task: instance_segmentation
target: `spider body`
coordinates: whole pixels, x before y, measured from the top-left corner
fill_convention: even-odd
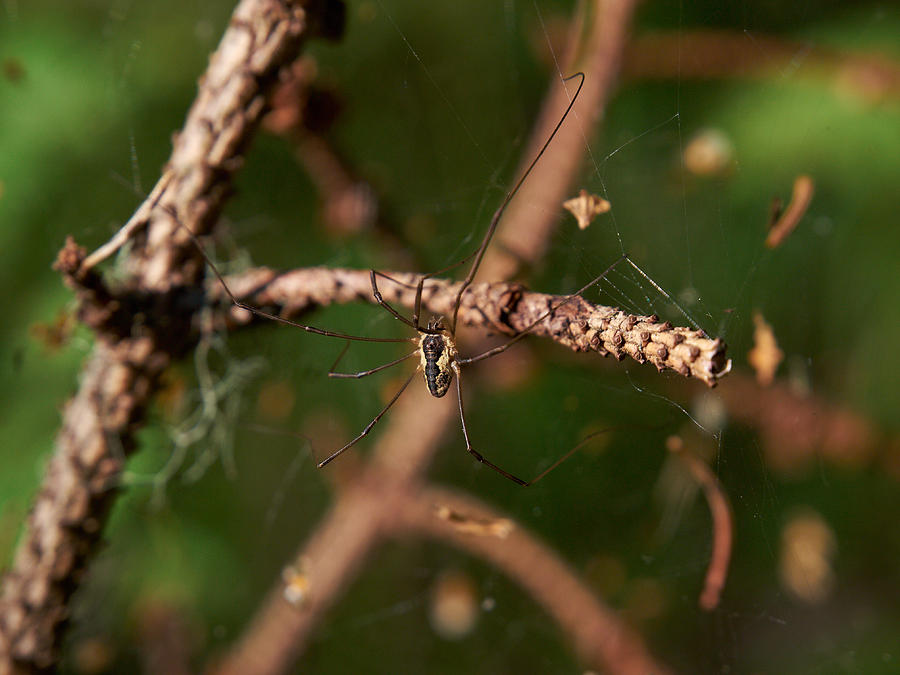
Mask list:
[[[453,367],[458,357],[458,353],[451,333],[443,328],[443,323],[440,317],[429,322],[429,331],[438,331],[421,334],[419,346],[420,356],[420,364],[429,393],[436,398],[442,398],[448,391],[453,379]]]

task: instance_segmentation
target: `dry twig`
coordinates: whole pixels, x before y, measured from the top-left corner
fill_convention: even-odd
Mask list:
[[[706,463],[685,447],[681,437],[673,436],[667,440],[667,449],[678,455],[687,467],[694,478],[702,487],[708,503],[713,522],[713,547],[711,557],[699,603],[702,609],[711,610],[718,606],[727,575],[728,567],[731,555],[733,536],[733,516],[729,502],[718,480]]]
[[[753,377],[737,373],[715,392],[726,405],[730,419],[752,426],[760,435],[768,467],[786,473],[792,473],[808,469],[817,457],[841,466],[863,466],[876,457],[885,444],[870,421],[848,408],[839,406],[814,394],[805,394],[791,387],[789,383],[777,381],[768,387],[760,387]]]
[[[528,291],[516,283],[481,283],[469,287],[463,297],[459,313],[460,325],[484,331],[516,335],[530,328],[529,333],[539,337],[546,337],[574,351],[594,351],[604,356],[611,355],[620,360],[627,356],[640,363],[650,362],[660,371],[670,369],[686,377],[695,377],[712,387],[731,367],[725,354],[726,346],[719,338],[711,339],[699,330],[674,326],[653,316],[631,315],[615,308],[592,304],[580,297],[541,294]],[[237,298],[248,304],[273,310],[287,318],[319,306],[357,301],[374,302],[369,271],[318,267],[280,273],[266,268],[256,268],[226,281]],[[422,303],[424,308],[436,315],[450,316],[460,283],[430,278],[424,287]],[[388,302],[412,308],[415,304],[415,288],[420,276],[407,273],[391,272],[385,274],[396,281],[381,281],[378,288]],[[211,296],[227,301],[225,291],[216,283],[209,290]],[[235,313],[241,321],[255,320],[252,314],[238,309]],[[557,309],[536,325],[532,324],[553,308]]]
[[[495,521],[503,518],[477,500],[441,488],[428,488],[416,493],[408,493],[398,505],[397,519],[388,524],[394,534],[402,534],[409,531],[426,536],[452,542],[460,548],[489,561],[526,589],[566,632],[580,658],[587,664],[608,672],[639,675],[660,675],[670,671],[652,658],[639,636],[596,598],[561,560],[524,528],[518,527],[502,540],[461,531],[445,520],[435,517],[435,505],[439,504],[455,512],[466,513],[469,518],[481,521]]]
[[[700,29],[648,33],[638,37],[627,47],[622,76],[629,78],[707,79],[745,77],[771,79],[775,82],[782,81],[786,72],[790,72],[792,78],[800,77],[827,81],[834,90],[872,104],[896,100],[900,94],[900,64],[885,55],[858,51],[840,51],[819,46],[812,47],[807,43],[791,42],[772,35]]]
[[[63,624],[69,614],[68,604],[97,545],[118,485],[125,457],[134,447],[134,434],[165,367],[186,348],[189,331],[172,312],[170,288],[198,280],[200,264],[184,264],[198,256],[185,236],[176,237],[172,212],[196,231],[205,231],[215,219],[229,190],[231,174],[240,166],[239,154],[255,127],[264,104],[266,87],[273,82],[280,67],[295,58],[306,31],[308,17],[303,4],[276,0],[243,0],[237,8],[205,75],[163,176],[127,227],[131,238],[140,229],[139,245],[126,264],[131,279],[125,284],[145,298],[159,293],[153,307],[158,324],[122,323],[128,312],[128,302],[108,303],[107,291],[75,246],[66,246],[57,265],[83,297],[82,317],[101,329],[93,352],[84,368],[77,393],[67,405],[55,449],[10,570],[4,576],[0,598],[0,674],[50,667],[56,661]],[[91,260],[92,265],[113,251],[113,245]]]

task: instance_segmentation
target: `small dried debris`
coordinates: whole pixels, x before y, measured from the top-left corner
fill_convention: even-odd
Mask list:
[[[445,505],[436,505],[435,514],[439,519],[447,521],[453,528],[462,533],[480,536],[490,536],[502,539],[507,538],[514,528],[514,523],[507,518],[487,519],[474,518],[458,512]]]
[[[784,356],[783,352],[778,346],[772,327],[766,322],[761,313],[757,311],[754,315],[754,346],[748,354],[748,361],[755,371],[758,383],[762,386],[770,386],[774,380],[775,373]]]
[[[292,565],[285,567],[282,572],[282,579],[284,583],[283,597],[287,602],[296,607],[300,607],[307,601],[309,596],[310,582],[306,569],[308,566],[308,561],[302,560],[296,566]]]
[[[26,72],[25,68],[21,61],[16,58],[10,57],[3,60],[0,70],[2,70],[3,78],[12,83],[19,83],[25,78]]]
[[[780,245],[784,240],[796,227],[806,212],[814,194],[814,181],[809,175],[800,175],[795,179],[791,201],[786,208],[782,211],[780,207],[780,202],[776,202],[777,207],[773,208],[770,218],[769,231],[765,243],[766,247],[773,249]]]
[[[591,223],[596,216],[608,212],[611,207],[610,202],[596,195],[589,193],[585,190],[581,189],[577,197],[571,198],[563,203],[564,208],[571,212],[576,219],[579,227],[582,230],[586,229]]]
[[[59,311],[53,321],[33,323],[28,330],[31,337],[40,342],[49,353],[55,353],[67,346],[77,325],[76,316],[71,312],[65,309]]]
[[[287,381],[279,379],[265,381],[260,388],[256,403],[256,408],[260,415],[271,421],[283,421],[292,412],[296,397],[294,388]]]

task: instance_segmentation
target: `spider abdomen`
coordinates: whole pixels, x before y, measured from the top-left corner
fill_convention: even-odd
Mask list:
[[[442,397],[447,393],[453,378],[452,364],[456,356],[456,348],[448,333],[439,334],[423,334],[420,341],[421,363],[427,387],[432,396],[438,398]]]

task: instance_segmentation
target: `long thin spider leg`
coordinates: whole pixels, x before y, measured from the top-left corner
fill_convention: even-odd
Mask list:
[[[388,403],[363,430],[358,436],[322,461],[317,464],[318,468],[322,468],[348,449],[364,438],[393,405],[399,398],[412,381],[415,376],[419,371],[419,368],[416,369]]]
[[[547,468],[526,484],[529,486],[533,485],[550,473],[577,452],[600,435],[612,432],[634,430],[658,430],[668,425],[666,424],[660,424],[656,425],[615,425],[598,430],[589,434],[582,439],[571,449],[563,455]]]
[[[542,479],[554,470],[578,451],[599,435],[604,434],[618,429],[622,427],[609,427],[597,431],[590,434],[577,443],[574,447],[563,455],[547,468],[526,484],[529,486],[533,485]]]
[[[561,118],[533,160],[514,186],[507,194],[502,203],[494,213],[484,239],[476,253],[474,262],[458,291],[454,306],[454,310],[450,326],[451,333],[455,334],[458,313],[463,293],[473,281],[484,256],[501,218],[508,205],[519,190],[547,149],[572,109],[584,84],[585,76],[582,71],[563,79],[564,83],[580,76],[578,87]]]
[[[489,461],[471,447],[466,425],[461,391],[460,376],[461,368],[454,362],[453,367],[457,380],[457,391],[461,423],[468,452],[474,456],[479,462],[483,463],[513,482],[524,487],[532,486],[545,477],[573,455],[597,437],[603,434],[624,429],[634,428],[627,425],[621,425],[604,428],[589,434],[547,468],[530,481],[525,481],[510,473]]]
[[[350,335],[321,329],[287,319],[251,306],[237,299],[203,247],[197,236],[175,217],[175,221],[179,228],[186,232],[224,289],[234,305],[251,313],[280,323],[293,326],[314,334],[357,341],[387,343],[412,342],[418,338],[378,338]]]
[[[414,320],[416,324],[416,329],[420,331],[427,330],[422,328],[419,322],[421,311],[421,301],[424,284],[428,279],[441,275],[464,264],[473,258],[477,251],[470,254],[461,260],[454,263],[444,268],[425,274],[421,276],[417,285],[416,301],[415,305]],[[455,333],[455,325],[451,332]]]
[[[529,483],[506,471],[488,460],[473,448],[470,441],[465,420],[464,408],[461,390],[461,370],[455,362],[452,367],[456,376],[456,385],[460,418],[466,446],[467,452],[472,455],[475,459],[489,467],[509,480],[523,487],[527,487]]]
[[[477,251],[471,253],[461,260],[457,261],[452,264],[440,269],[428,273],[423,275],[425,279],[431,278],[439,276],[464,264],[474,257]],[[375,274],[380,277],[399,285],[409,289],[414,289],[416,285],[407,283],[394,278],[389,275],[375,269]]]
[[[600,281],[614,268],[624,260],[628,259],[627,255],[623,255],[613,263],[600,275],[574,293],[567,296],[560,302],[523,329],[519,334],[512,338],[507,342],[470,358],[458,358],[457,362],[464,365],[483,360],[497,354],[501,353],[521,340],[528,335],[533,328],[566,304],[578,297],[592,286]]]
[[[377,270],[373,270],[375,275],[391,282],[395,284],[404,288],[412,290],[416,288],[416,284],[410,284],[402,281],[382,272]]]
[[[332,378],[349,378],[358,379],[384,370],[400,363],[419,354],[419,349],[406,355],[387,363],[368,370],[351,373],[340,373],[333,370],[337,363],[334,364],[327,375]]]
[[[423,329],[419,323],[419,319],[421,314],[421,300],[423,287],[426,280],[439,276],[455,268],[464,264],[473,258],[476,252],[473,252],[461,260],[454,263],[446,267],[420,276],[419,280],[415,286],[400,281],[388,275],[373,269],[372,272],[373,276],[379,276],[403,287],[416,289],[416,300],[414,306],[414,312],[412,320],[408,320],[401,316],[391,307],[386,302],[382,303],[380,299],[380,292],[375,298],[393,315],[400,320],[410,325],[420,332],[428,330]],[[373,278],[373,291],[377,287]]]
[[[424,285],[427,275],[423,275],[419,280],[416,288],[416,292],[413,317],[414,326],[416,330],[421,332],[420,321],[422,294]]]
[[[376,278],[376,272],[374,269],[370,271],[370,278],[373,292],[373,296],[378,304],[388,311],[395,318],[407,325],[413,328],[417,328],[416,323],[398,313],[391,305],[384,300],[381,293],[378,288]]]
[[[434,272],[420,276],[418,281],[414,286],[404,283],[376,270],[372,270],[372,274],[373,292],[376,292],[377,286],[375,279],[376,275],[402,286],[406,288],[415,288],[416,292],[412,319],[408,320],[401,316],[391,307],[386,302],[382,305],[397,318],[409,325],[419,332],[428,332],[428,329],[424,329],[420,326],[419,321],[421,310],[421,300],[423,287],[425,280],[455,267],[466,261],[464,260],[447,268]],[[376,299],[380,298],[380,293],[377,294]]]

